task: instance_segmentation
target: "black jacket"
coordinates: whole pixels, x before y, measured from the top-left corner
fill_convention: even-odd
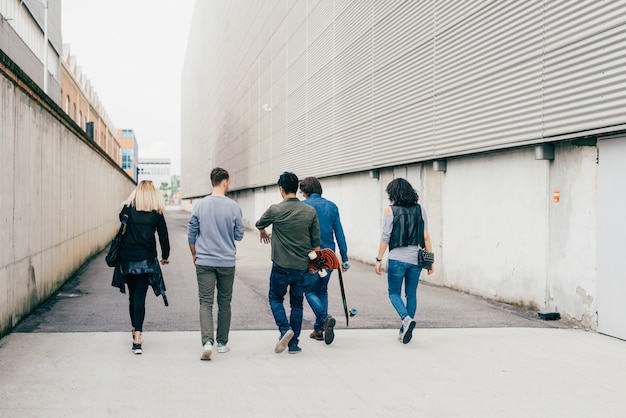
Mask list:
[[[411,245],[425,247],[424,226],[424,222],[420,205],[416,204],[415,206],[405,207],[392,205],[393,219],[393,224],[392,231],[389,243],[389,248],[393,249],[397,247],[405,247]]]
[[[157,258],[152,258],[154,259],[135,262],[117,263],[119,264],[115,266],[113,275],[112,286],[119,288],[121,293],[125,293],[125,283],[124,276],[127,274],[151,274],[149,280],[149,284],[153,289],[155,296],[162,296],[164,301],[165,306],[168,306],[168,301],[166,295],[166,289],[162,272]]]
[[[169,258],[170,248],[167,226],[163,215],[154,211],[150,212],[138,211],[132,206],[129,208],[124,207],[119,215],[120,222],[125,211],[129,214],[126,231],[122,240],[121,249],[121,258],[122,262],[147,260],[157,257],[155,230],[158,234],[161,250],[161,256],[164,260]]]

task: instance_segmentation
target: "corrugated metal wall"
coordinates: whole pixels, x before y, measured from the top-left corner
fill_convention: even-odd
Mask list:
[[[225,2],[215,0],[197,2],[183,75],[182,185],[184,197],[205,195],[211,188],[207,173],[217,164],[231,171],[233,189],[272,185],[283,170],[295,171],[299,175],[326,176],[540,142],[594,132],[609,132],[626,127],[626,2],[551,0],[503,1],[489,0],[467,2],[435,0],[428,1],[236,0]]]
[[[577,132],[599,128],[610,130],[617,125],[625,124],[626,115],[626,2],[620,0],[599,2],[590,0],[577,2],[561,0],[545,2],[545,18],[544,25],[545,37],[543,97],[543,135],[549,137],[571,132]]]

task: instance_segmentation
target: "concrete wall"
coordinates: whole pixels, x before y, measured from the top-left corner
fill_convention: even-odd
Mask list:
[[[594,330],[597,326],[595,253],[596,245],[596,146],[582,147],[563,142],[556,146],[554,161],[535,160],[533,147],[484,154],[447,160],[447,172],[436,172],[427,164],[380,169],[377,180],[365,172],[321,179],[325,197],[337,203],[348,242],[350,259],[373,263],[380,238],[383,208],[389,204],[384,187],[396,176],[406,177],[420,193],[420,201],[427,211],[428,225],[436,255],[436,272],[431,276],[422,275],[423,280],[492,299],[542,310],[555,310]],[[268,206],[281,200],[277,187],[269,187],[237,192],[232,195],[242,207],[245,225],[250,229]],[[555,203],[553,197],[555,189],[560,192],[560,201]]]
[[[133,189],[134,183],[105,153],[83,135],[58,106],[39,97],[33,82],[23,75],[17,76],[0,65],[0,184],[0,242],[4,245],[0,255],[0,336],[9,331],[22,318],[59,288],[85,261],[105,247],[114,234],[119,224],[117,217],[122,202]]]
[[[448,167],[442,186],[442,260],[440,282],[445,285],[498,300],[545,309],[555,309],[594,328],[597,321],[595,303],[595,213],[596,147],[578,147],[561,143],[557,148],[554,162],[534,160],[532,148],[448,161]],[[560,191],[560,200],[557,204],[553,198],[554,191]],[[581,297],[581,293],[592,298]]]

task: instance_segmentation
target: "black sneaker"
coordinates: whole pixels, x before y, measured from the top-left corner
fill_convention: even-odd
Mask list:
[[[137,355],[142,354],[142,345],[140,344],[133,343],[132,348],[132,352]]]
[[[303,350],[298,346],[289,346],[288,351],[289,354],[297,354],[301,352]]]
[[[334,338],[334,327],[336,323],[336,321],[333,317],[329,315],[325,321],[324,324],[324,340],[327,345],[331,344],[333,342]]]

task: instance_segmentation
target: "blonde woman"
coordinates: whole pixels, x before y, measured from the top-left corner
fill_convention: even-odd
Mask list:
[[[141,181],[125,202],[119,216],[121,221],[124,214],[128,215],[127,227],[121,243],[121,268],[125,282],[129,291],[129,310],[132,327],[133,343],[132,348],[133,354],[142,354],[142,342],[141,338],[145,313],[145,301],[148,288],[150,284],[157,294],[159,289],[165,290],[161,271],[157,257],[155,230],[158,234],[161,250],[161,264],[169,264],[170,247],[167,228],[163,213],[165,208],[162,195],[154,186],[151,181]]]

